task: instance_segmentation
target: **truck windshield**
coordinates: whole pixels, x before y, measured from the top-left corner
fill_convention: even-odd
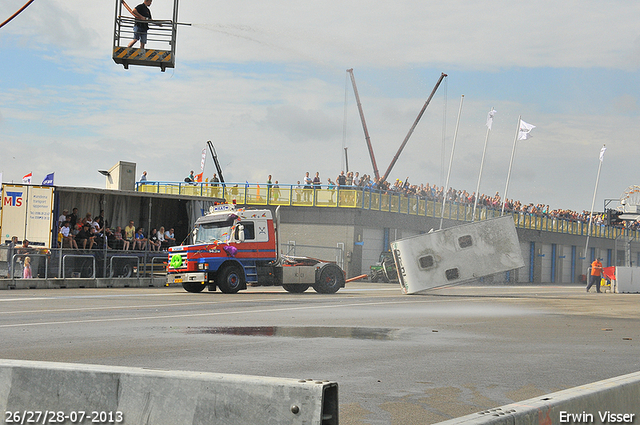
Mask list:
[[[233,223],[233,219],[229,221],[225,221],[212,223],[201,224],[196,227],[195,243],[208,243],[216,241],[226,241],[230,237],[231,227]]]

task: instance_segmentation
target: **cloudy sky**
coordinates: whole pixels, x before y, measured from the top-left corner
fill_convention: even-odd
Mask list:
[[[200,171],[200,155],[208,139],[214,142],[227,182],[265,182],[269,173],[282,184],[296,183],[308,171],[333,180],[345,166],[343,147],[347,147],[350,170],[373,174],[352,87],[345,70],[353,68],[380,174],[384,173],[442,72],[448,74],[389,176],[416,183],[445,184],[462,95],[464,99],[449,186],[475,192],[486,131],[486,115],[493,106],[497,111],[489,141],[480,193],[503,195],[518,117],[536,126],[531,139],[518,143],[507,197],[580,211],[590,209],[602,145],[606,144],[595,208],[601,210],[604,199],[619,199],[630,185],[639,184],[637,160],[640,156],[640,83],[640,3],[620,0],[515,1],[470,2],[461,0],[376,2],[355,0],[312,2],[239,0],[234,2],[181,0],[178,21],[192,25],[179,27],[175,70],[132,66],[127,70],[112,61],[115,0],[90,2],[35,0],[24,12],[0,30],[0,166],[4,182],[18,182],[30,171],[36,184],[53,171],[56,185],[104,187],[106,179],[97,172],[122,160],[137,163],[137,175],[147,169],[150,180],[181,181],[191,170]],[[171,0],[154,0],[151,9],[155,19],[171,19],[173,4]],[[0,22],[16,12],[27,0],[1,0]],[[204,176],[211,177],[215,168],[208,158]]]

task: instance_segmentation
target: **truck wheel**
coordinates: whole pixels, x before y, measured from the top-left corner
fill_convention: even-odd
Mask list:
[[[343,288],[345,282],[343,273],[341,269],[335,265],[329,264],[322,269],[316,282],[313,287],[316,292],[326,294],[331,294],[337,292],[342,286]]]
[[[294,293],[302,293],[306,291],[309,287],[309,285],[297,284],[283,284],[282,286],[287,292]]]
[[[183,287],[187,292],[196,293],[202,292],[206,286],[206,285],[201,282],[183,282],[182,285]]]
[[[216,281],[216,283],[221,292],[229,294],[237,293],[244,285],[244,275],[241,269],[234,265],[228,265],[219,271]]]

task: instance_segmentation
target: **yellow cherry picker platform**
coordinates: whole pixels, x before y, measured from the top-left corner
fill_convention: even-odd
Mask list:
[[[122,64],[126,70],[131,65],[159,67],[163,72],[168,68],[175,68],[177,25],[190,25],[178,23],[178,0],[174,0],[172,18],[171,20],[145,20],[149,27],[147,34],[147,43],[144,48],[128,47],[129,43],[134,39],[134,25],[137,21],[130,6],[123,0],[116,0],[113,46],[113,59],[116,63]],[[123,8],[126,13],[123,15]]]

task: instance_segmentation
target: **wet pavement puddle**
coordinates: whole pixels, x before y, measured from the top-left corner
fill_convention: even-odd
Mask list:
[[[189,334],[207,334],[241,336],[280,337],[307,338],[339,338],[373,340],[394,340],[398,329],[392,328],[341,327],[293,326],[260,326],[256,327],[208,327],[188,328],[186,332]]]

